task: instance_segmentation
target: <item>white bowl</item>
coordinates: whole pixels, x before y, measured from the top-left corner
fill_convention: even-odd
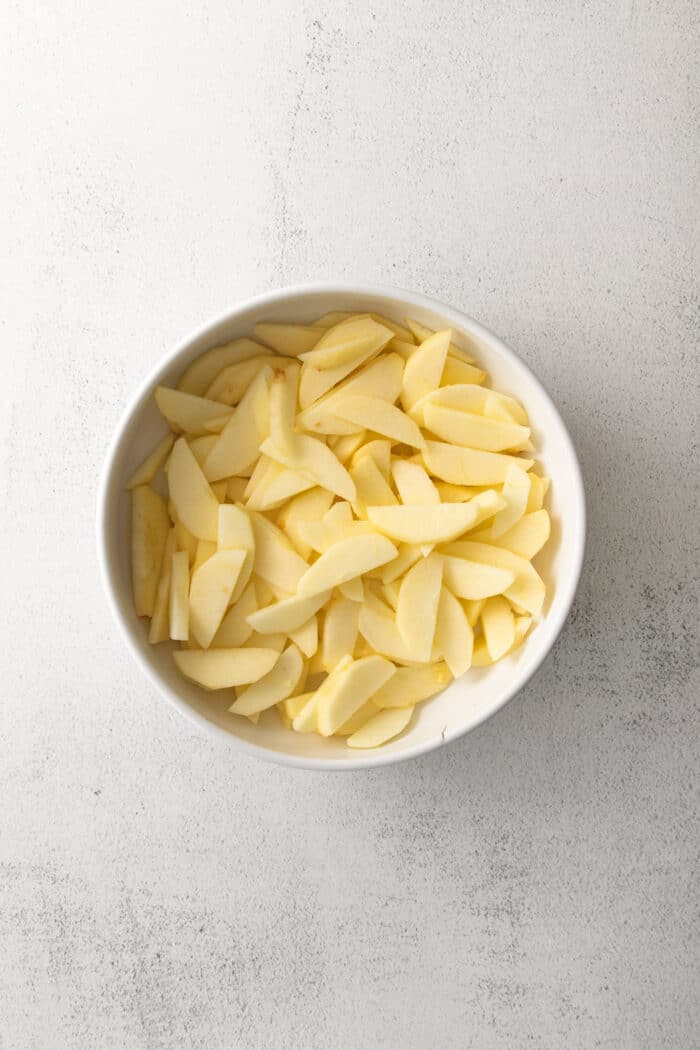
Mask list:
[[[125,411],[109,448],[98,497],[97,536],[99,557],[109,602],[130,650],[158,690],[196,724],[228,740],[236,749],[258,757],[304,768],[342,770],[374,767],[414,757],[455,739],[490,717],[520,690],[543,661],[560,632],[572,603],[581,570],[585,538],[585,501],[580,469],[569,435],[551,399],[526,366],[498,338],[460,312],[421,295],[379,286],[340,285],[306,285],[269,293],[244,302],[187,338],[148,376]],[[207,693],[182,678],[175,669],[169,644],[150,647],[145,624],[135,614],[132,601],[130,565],[130,497],[123,486],[132,472],[166,429],[151,395],[157,383],[174,385],[187,364],[208,348],[251,332],[259,320],[306,323],[331,310],[373,310],[399,320],[410,316],[433,328],[450,327],[474,347],[478,362],[489,372],[494,389],[516,396],[525,406],[531,419],[538,466],[550,479],[551,539],[534,561],[548,588],[543,615],[520,648],[492,667],[471,670],[437,697],[417,706],[409,731],[376,751],[358,752],[347,748],[343,741],[285,730],[274,711],[261,716],[258,726],[227,712],[227,703],[216,693]]]

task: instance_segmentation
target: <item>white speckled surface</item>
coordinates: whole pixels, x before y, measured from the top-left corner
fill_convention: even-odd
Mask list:
[[[273,1048],[280,1050],[556,1047],[689,1048],[700,1040],[691,958],[697,946],[693,795],[697,729],[697,452],[692,453],[698,388],[697,217],[694,5],[678,0],[401,4],[221,2],[26,5],[10,0],[0,42],[3,232],[0,244],[2,360],[2,548],[5,555],[0,787],[0,1048]],[[95,482],[106,444],[127,395],[168,346],[234,300],[277,285],[324,278],[367,278],[417,288],[459,306],[501,334],[534,369],[558,402],[580,451],[589,494],[589,551],[575,611],[552,656],[518,699],[460,743],[424,759],[365,775],[310,774],[255,763],[200,735],[159,700],[127,657],[100,591],[93,540]]]

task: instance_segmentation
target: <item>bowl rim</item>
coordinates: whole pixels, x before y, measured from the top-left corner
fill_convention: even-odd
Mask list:
[[[338,772],[348,772],[390,765],[412,759],[448,744],[473,730],[502,709],[533,677],[552,649],[568,617],[581,577],[586,545],[586,500],[581,468],[568,430],[550,395],[528,365],[494,333],[460,310],[432,297],[383,283],[328,282],[311,282],[287,286],[241,300],[192,331],[171,350],[162,355],[128,401],[118,421],[107,448],[97,491],[96,534],[98,562],[104,590],[113,616],[130,653],[158,691],[192,723],[218,739],[223,738],[239,752],[265,761],[296,768]],[[116,595],[108,551],[109,543],[108,498],[115,481],[113,475],[116,459],[129,423],[141,404],[151,393],[160,374],[193,344],[221,325],[250,310],[306,295],[350,294],[409,300],[412,305],[441,314],[496,348],[516,370],[522,370],[535,386],[559,424],[576,496],[574,511],[578,519],[573,548],[569,551],[571,570],[563,593],[558,591],[559,607],[555,614],[549,613],[549,638],[525,673],[515,677],[512,685],[505,689],[491,707],[464,725],[400,751],[391,753],[375,750],[341,760],[311,756],[301,756],[274,750],[239,737],[201,715],[168,686],[138,647]]]

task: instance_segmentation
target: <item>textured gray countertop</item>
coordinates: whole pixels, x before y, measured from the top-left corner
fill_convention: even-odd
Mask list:
[[[3,403],[1,534],[4,556],[0,795],[0,1049],[171,1048],[310,1050],[565,1048],[689,1048],[700,1041],[692,957],[697,948],[694,822],[697,741],[697,506],[698,306],[694,264],[698,235],[694,5],[680,1],[403,3],[130,2],[109,7],[66,1],[53,6],[10,3],[1,45],[4,233],[0,247]],[[370,774],[311,774],[255,763],[197,732],[159,699],[128,656],[105,605],[95,565],[93,529],[96,479],[108,440],[129,393],[164,352],[191,329],[242,297],[283,284],[336,278],[378,280],[424,291],[460,307],[502,335],[542,379],[560,407],[580,454],[589,500],[589,550],[576,606],[554,651],[523,693],[487,724],[439,754]]]

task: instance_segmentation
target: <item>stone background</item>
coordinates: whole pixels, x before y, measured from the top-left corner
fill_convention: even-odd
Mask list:
[[[696,949],[697,596],[698,196],[697,6],[684,0],[403,2],[221,0],[25,3],[7,0],[0,43],[1,123],[0,353],[3,366],[0,541],[3,554],[0,738],[0,1047],[4,1050],[167,1048],[310,1050],[569,1048],[689,1048],[700,1043],[700,1021],[692,960]],[[333,278],[378,280],[435,294],[494,328],[523,356],[554,395],[579,449],[589,498],[589,547],[579,599],[554,652],[521,696],[467,738],[424,759],[368,774],[313,774],[258,764],[199,734],[158,698],[126,653],[103,599],[94,550],[94,490],[107,443],[129,393],[169,346],[239,298],[287,283]]]

